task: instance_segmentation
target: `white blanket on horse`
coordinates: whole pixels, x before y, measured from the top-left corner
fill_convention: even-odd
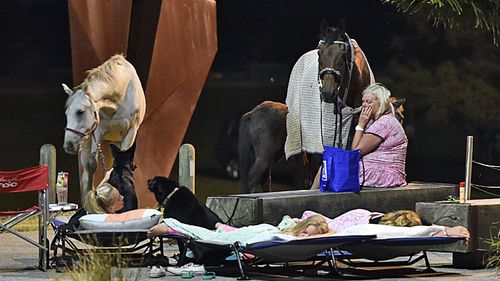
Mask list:
[[[338,139],[334,140],[335,134],[339,120],[335,121],[335,116],[333,113],[333,104],[321,102],[318,80],[318,51],[315,49],[308,52],[301,56],[294,66],[289,81],[286,102],[288,109],[286,124],[287,128],[287,136],[284,151],[287,159],[291,156],[304,152],[311,153],[323,153],[323,145],[336,146],[337,148]],[[342,111],[342,138],[343,148],[346,148],[347,140],[353,117],[360,111],[347,106]],[[362,52],[355,40],[351,39],[354,48]],[[370,69],[372,84],[374,81],[373,74]]]

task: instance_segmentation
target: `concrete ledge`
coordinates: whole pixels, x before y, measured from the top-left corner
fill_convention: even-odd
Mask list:
[[[471,238],[468,244],[459,243],[438,247],[434,247],[430,250],[439,251],[453,252],[453,264],[458,267],[467,268],[479,268],[484,267],[483,263],[483,259],[490,247],[488,240],[499,232],[498,223],[496,227],[492,224],[500,222],[500,199],[484,199],[470,200],[466,203],[450,203],[428,202],[420,202],[416,204],[416,210],[422,218],[424,224],[436,224],[450,226],[456,226],[460,225],[466,227],[471,232]]]
[[[231,219],[231,225],[240,226],[262,223],[278,224],[283,216],[287,214],[293,217],[300,217],[305,210],[312,210],[332,218],[352,209],[362,208],[374,211],[387,212],[402,209],[415,210],[415,202],[428,202],[446,199],[447,195],[456,195],[456,185],[444,183],[435,183],[413,182],[404,187],[394,188],[366,188],[358,193],[349,192],[339,193],[323,193],[319,191],[303,190],[233,195],[224,197],[209,197],[206,204],[211,209],[224,221]]]

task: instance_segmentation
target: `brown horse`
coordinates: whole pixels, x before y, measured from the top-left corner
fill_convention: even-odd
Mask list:
[[[320,100],[329,103],[334,103],[335,113],[339,113],[346,105],[354,108],[360,106],[362,90],[374,80],[365,57],[355,41],[351,40],[345,32],[343,25],[337,28],[330,27],[323,21],[321,27],[321,39],[317,52],[311,51],[307,62],[315,64],[313,71],[299,75],[299,80],[308,80],[319,84],[320,95],[308,97],[320,104]],[[260,185],[263,191],[268,191],[271,177],[270,168],[273,160],[281,157],[284,153],[283,149],[287,135],[298,135],[301,142],[303,138],[303,132],[289,131],[287,116],[293,109],[283,104],[264,102],[244,115],[240,121],[239,146],[240,183],[244,192],[253,193]],[[320,144],[320,150],[311,151],[303,147],[299,147],[299,152],[287,158],[296,166],[295,175],[303,178],[301,182],[302,188],[309,188],[321,163],[321,155],[323,144]],[[349,135],[353,135],[353,128],[349,129]],[[312,110],[320,116],[320,110]],[[307,129],[299,125],[300,130]],[[318,139],[322,143],[322,136]],[[296,67],[294,65],[293,76]]]
[[[283,151],[286,135],[286,119],[287,109],[285,104],[277,102],[268,101],[264,101],[253,109],[242,116],[240,120],[238,139],[239,171],[242,192],[247,193],[253,193],[259,185],[265,193],[270,191],[271,177],[271,164],[284,156]]]

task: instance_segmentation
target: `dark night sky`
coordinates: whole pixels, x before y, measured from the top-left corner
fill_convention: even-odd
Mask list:
[[[324,18],[333,24],[343,18],[347,25],[347,30],[351,37],[357,39],[371,60],[372,67],[377,68],[390,55],[386,51],[391,34],[399,31],[401,24],[401,15],[397,14],[392,6],[384,5],[374,1],[355,0],[351,1],[327,0],[218,0],[217,5],[217,15],[219,48],[213,68],[214,70],[237,71],[251,63],[271,63],[284,64],[291,67],[300,55],[316,46],[318,38],[320,20]],[[24,85],[33,81],[40,82],[55,72],[67,71],[71,64],[67,7],[66,0],[1,0],[0,5],[0,70],[1,80],[8,85]]]
[[[223,0],[217,2],[219,50],[214,69],[236,69],[243,64],[253,62],[272,62],[293,65],[300,55],[316,47],[318,40],[320,22],[324,17],[332,24],[336,24],[340,19],[344,19],[347,26],[348,34],[357,40],[372,60],[375,67],[383,62],[388,55],[385,51],[392,33],[399,32],[402,16],[391,6],[381,4],[376,1],[356,0],[351,1],[311,0],[275,0],[271,1],[259,0],[255,1]]]

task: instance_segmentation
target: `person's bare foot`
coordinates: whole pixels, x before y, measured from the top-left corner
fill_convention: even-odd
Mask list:
[[[167,234],[169,230],[168,226],[164,223],[161,223],[149,229],[147,235],[149,238]]]

